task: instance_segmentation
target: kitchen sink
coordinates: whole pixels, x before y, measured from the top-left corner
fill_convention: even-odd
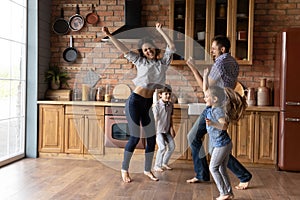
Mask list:
[[[206,107],[206,104],[204,103],[191,103],[189,104],[188,105],[188,115],[200,115]]]

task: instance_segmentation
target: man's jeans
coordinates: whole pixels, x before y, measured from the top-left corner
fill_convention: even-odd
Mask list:
[[[194,170],[196,174],[196,178],[202,181],[209,181],[210,176],[209,175],[209,169],[206,158],[206,154],[203,146],[202,145],[202,140],[203,136],[207,133],[206,128],[206,124],[205,119],[206,117],[207,107],[198,118],[193,126],[189,132],[187,137],[188,141],[190,147],[192,152],[192,156],[194,164]],[[241,182],[249,182],[252,177],[251,173],[234,157],[230,153],[227,167],[231,170],[240,181]]]

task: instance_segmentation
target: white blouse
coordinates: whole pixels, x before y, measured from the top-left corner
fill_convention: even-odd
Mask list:
[[[170,63],[172,59],[172,56],[174,52],[169,49],[169,47],[167,47],[164,54],[163,58],[156,60],[150,60],[146,58],[139,55],[140,54],[132,51],[131,51],[124,55],[125,58],[136,66],[137,70],[137,77],[132,80],[135,85],[138,86],[149,89],[154,89],[159,85],[164,85],[165,83],[166,76],[166,72]]]

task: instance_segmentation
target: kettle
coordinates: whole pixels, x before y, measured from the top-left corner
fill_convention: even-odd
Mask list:
[[[246,89],[247,93],[247,99],[246,99],[248,106],[255,106],[256,104],[255,92],[255,88],[250,87]]]

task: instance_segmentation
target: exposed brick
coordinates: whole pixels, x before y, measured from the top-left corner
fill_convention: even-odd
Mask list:
[[[95,6],[95,9],[100,18],[99,24],[95,25],[86,24],[84,28],[78,32],[70,32],[69,34],[77,35],[94,34],[99,38],[93,39],[76,38],[74,41],[74,47],[78,49],[80,54],[77,62],[71,64],[64,61],[62,57],[62,53],[69,45],[69,38],[56,35],[51,29],[51,63],[56,63],[63,67],[71,66],[76,67],[90,67],[95,68],[97,73],[101,74],[102,78],[98,84],[99,86],[109,84],[113,87],[122,80],[133,88],[132,80],[136,74],[136,70],[131,63],[124,59],[123,54],[110,43],[103,43],[98,40],[105,36],[101,31],[101,26],[106,26],[113,31],[124,25],[124,4],[125,0],[100,0],[100,5]],[[274,79],[275,51],[276,34],[285,28],[290,27],[300,27],[300,0],[255,0],[253,43],[253,64],[250,66],[240,66],[239,80],[247,87],[258,87],[261,78],[264,77],[271,81]],[[180,87],[188,91],[195,91],[185,95],[190,99],[203,97],[202,91],[188,67],[184,66],[171,66],[167,73],[167,82],[172,84],[177,95]],[[169,0],[142,0],[142,25],[149,26],[154,26],[157,21],[161,22],[165,27],[169,27]],[[76,0],[52,0],[52,12],[51,21],[57,19],[60,15],[60,8],[62,4],[76,3]],[[75,8],[65,8],[65,18],[67,19],[76,13]],[[82,15],[86,15],[91,9],[87,7],[80,9]],[[71,77],[74,77],[78,71],[70,70]],[[96,3],[92,0],[88,0],[83,3]],[[135,48],[134,44],[131,48]]]

